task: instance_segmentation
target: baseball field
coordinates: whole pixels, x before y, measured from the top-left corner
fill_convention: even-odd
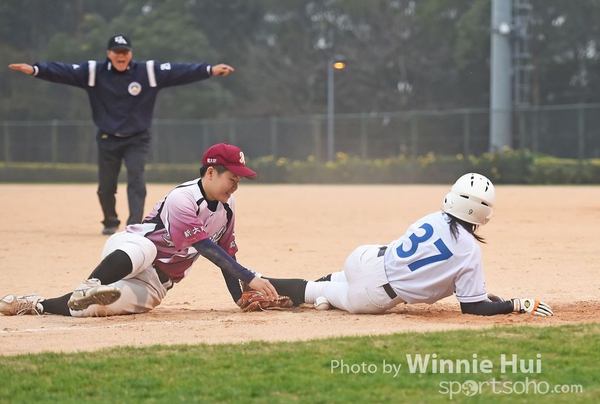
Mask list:
[[[418,355],[432,355],[430,365],[445,354],[470,363],[471,369],[460,374],[462,389],[476,366],[480,378],[482,351],[489,349],[494,370],[512,359],[546,366],[541,373],[516,371],[517,377],[534,375],[538,381],[550,372],[547,358],[554,355],[573,356],[555,347],[554,340],[568,341],[579,334],[599,352],[598,327],[600,320],[600,271],[598,267],[598,241],[600,237],[600,186],[498,186],[494,218],[478,232],[488,241],[482,247],[487,290],[506,298],[529,296],[549,303],[556,315],[546,318],[515,314],[489,317],[461,315],[458,302],[452,297],[432,305],[401,305],[383,315],[354,315],[335,310],[320,312],[309,307],[243,314],[231,300],[217,267],[200,258],[187,278],[170,291],[161,306],[149,313],[130,316],[80,319],[50,315],[9,317],[0,315],[0,365],[14,362],[14,355],[52,353],[44,359],[69,356],[69,363],[107,349],[103,357],[124,358],[139,349],[140,357],[152,356],[150,348],[157,344],[155,360],[171,347],[184,356],[198,347],[174,347],[179,344],[202,344],[201,352],[224,349],[203,365],[210,369],[259,367],[262,377],[269,378],[267,369],[280,367],[269,360],[269,352],[275,352],[274,361],[280,361],[289,349],[305,349],[317,356],[318,365],[329,369],[329,374],[322,376],[323,390],[347,373],[348,385],[369,387],[369,380],[385,371],[385,347],[393,341],[404,341],[404,345],[394,347],[394,355],[402,355],[404,367],[414,363]],[[399,237],[414,220],[437,210],[450,186],[384,185],[340,186],[245,184],[236,192],[238,262],[268,276],[314,279],[341,268],[348,254],[361,244],[386,244]],[[70,291],[96,267],[104,241],[95,185],[1,185],[0,190],[1,277],[0,295],[38,293],[46,297],[58,297]],[[542,398],[545,402],[588,402],[585,393],[600,394],[597,377],[582,382],[585,400],[579,401],[576,394]],[[392,383],[369,402],[380,402],[389,396],[420,402],[436,402],[425,396],[403,396]],[[343,402],[336,399],[310,399],[299,396],[256,397],[246,402]],[[146,212],[171,189],[172,185],[150,184],[148,190]],[[127,216],[125,184],[121,184],[117,197],[120,216]],[[419,385],[425,375],[434,373],[430,367],[428,372],[404,375],[405,383]],[[224,402],[229,400],[194,400],[181,394],[185,402]],[[347,350],[333,354],[329,347],[342,343]],[[448,401],[451,396],[431,390],[437,399]],[[455,399],[478,401],[463,391]],[[243,385],[229,397],[248,394]],[[503,402],[520,402],[529,396],[522,395]],[[450,391],[455,370],[446,379]],[[160,400],[131,400],[122,402],[164,402]],[[7,397],[0,396],[0,402],[16,402]],[[295,368],[282,368],[283,373],[296,372]],[[264,358],[265,363],[257,364],[256,357]],[[279,378],[269,381],[276,388]],[[568,366],[558,360],[556,366]]]

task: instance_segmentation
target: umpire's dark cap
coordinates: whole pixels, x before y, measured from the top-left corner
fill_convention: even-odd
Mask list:
[[[109,50],[122,49],[132,50],[132,44],[130,40],[127,36],[121,34],[111,37],[109,40],[107,49]]]

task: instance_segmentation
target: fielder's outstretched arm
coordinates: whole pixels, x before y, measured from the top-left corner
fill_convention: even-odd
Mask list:
[[[238,303],[237,302],[242,296],[242,289],[239,280],[233,276],[223,269],[221,269],[222,274],[230,294],[234,302]]]
[[[277,299],[278,294],[274,286],[267,280],[257,276],[251,271],[241,265],[230,256],[218,245],[209,239],[204,239],[193,244],[194,248],[203,256],[220,268],[223,271],[248,284],[253,289],[263,294],[268,299],[273,300]]]

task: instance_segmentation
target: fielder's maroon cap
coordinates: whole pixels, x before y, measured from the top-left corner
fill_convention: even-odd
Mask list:
[[[220,143],[210,147],[205,153],[202,160],[202,165],[211,166],[219,165],[223,166],[236,175],[247,178],[252,180],[258,177],[257,173],[247,167],[245,161],[244,153],[238,147],[225,143]]]

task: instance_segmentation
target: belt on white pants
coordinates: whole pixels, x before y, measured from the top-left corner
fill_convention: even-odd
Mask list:
[[[389,283],[387,283],[383,285],[382,286],[386,293],[392,300],[399,296],[395,293],[395,292],[392,287]],[[377,257],[383,257],[387,248],[387,246],[381,246],[379,250]]]

